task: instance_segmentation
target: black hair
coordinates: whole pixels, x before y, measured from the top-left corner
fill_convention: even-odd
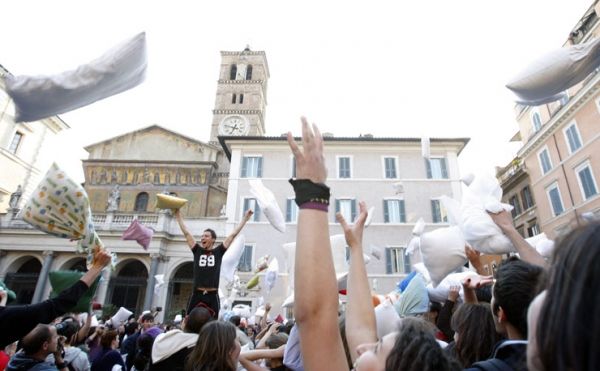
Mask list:
[[[141,334],[137,341],[137,351],[134,359],[133,364],[136,370],[145,370],[151,358],[152,347],[155,339],[154,337],[148,334]]]
[[[212,229],[208,228],[203,231],[205,232],[209,232],[211,234],[212,238],[216,240],[217,236],[215,231]]]
[[[126,323],[124,327],[124,331],[126,335],[131,335],[136,332],[139,326],[138,322],[128,322],[130,323]]]
[[[231,322],[234,326],[239,327],[241,322],[241,317],[238,315],[234,315],[229,318],[229,322]]]
[[[187,318],[185,325],[184,331],[190,333],[194,333],[198,334],[203,326],[209,321],[214,320],[208,309],[201,307],[195,307],[190,313]]]
[[[598,314],[600,307],[600,231],[600,223],[591,223],[574,230],[558,243],[553,255],[553,263],[549,272],[549,279],[546,297],[539,314],[536,336],[539,359],[546,370],[600,370],[600,353],[598,349],[600,342],[597,334],[600,327],[600,318]]]
[[[522,338],[527,338],[527,313],[529,305],[539,292],[542,284],[545,280],[545,276],[543,268],[539,266],[533,265],[518,259],[509,259],[501,264],[498,268],[496,274],[496,281],[493,288],[493,306],[492,310],[496,315],[500,307],[501,307],[509,323],[516,328]]]
[[[385,371],[394,371],[398,370],[409,371],[457,371],[463,369],[456,361],[448,357],[437,342],[433,334],[433,326],[429,323],[421,319],[410,317],[402,319],[397,337],[394,346],[386,360]]]
[[[141,321],[142,323],[148,321],[154,321],[154,317],[151,313],[147,313],[143,315],[142,314]]]

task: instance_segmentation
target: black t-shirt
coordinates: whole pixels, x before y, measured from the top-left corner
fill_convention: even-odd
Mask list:
[[[226,247],[221,243],[216,247],[210,250],[206,250],[197,243],[193,246],[194,264],[193,272],[194,280],[194,288],[219,288],[220,270],[223,256],[226,251]]]

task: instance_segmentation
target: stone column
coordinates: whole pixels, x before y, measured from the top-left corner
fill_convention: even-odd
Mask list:
[[[151,308],[153,298],[155,281],[155,277],[154,277],[157,273],[158,265],[160,257],[160,254],[151,254],[151,262],[148,280],[145,296],[143,310],[150,310]]]
[[[43,256],[44,254],[44,260],[38,280],[36,286],[32,300],[32,304],[38,303],[42,301],[42,297],[45,289],[46,283],[48,280],[48,276],[54,257],[54,251],[44,251]]]
[[[103,270],[101,274],[101,278],[97,288],[95,297],[95,301],[104,305],[108,288],[110,278],[111,274],[111,270],[108,268]]]

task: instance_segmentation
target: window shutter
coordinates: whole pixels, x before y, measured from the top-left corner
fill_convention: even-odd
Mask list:
[[[437,200],[431,200],[431,205],[432,219],[433,223],[439,223],[440,221],[439,209],[439,205]]]
[[[428,179],[432,179],[432,174],[430,161],[429,159],[425,159],[425,161],[427,172],[427,177]]]
[[[410,255],[406,254],[405,251],[407,249],[403,249],[403,257],[404,269],[404,273],[409,273],[413,270],[412,269],[410,261]]]
[[[241,177],[247,177],[248,157],[243,157],[242,162]]]
[[[335,201],[335,213],[338,214],[336,213],[340,212],[340,202],[337,198]],[[334,219],[335,221],[335,216]]]
[[[400,222],[405,224],[406,220],[405,206],[405,202],[404,200],[400,200],[399,202],[400,216]]]
[[[292,202],[295,202],[291,199],[287,199],[286,204],[286,222],[288,222],[288,223],[292,221],[292,214],[291,216],[292,209],[291,211],[292,206]]]
[[[351,222],[354,222],[356,218],[357,212],[356,205],[356,201],[357,200],[353,199],[351,201]]]
[[[258,157],[257,160],[258,160],[257,171],[257,178],[261,178],[262,176],[262,162],[263,158],[262,157]]]
[[[391,274],[392,272],[392,265],[391,254],[391,250],[390,248],[386,248],[385,250],[386,266],[386,272],[387,274]]]
[[[442,173],[442,177],[443,179],[447,179],[449,178],[447,169],[447,165],[446,158],[442,158],[441,160],[440,158],[440,164]]]
[[[243,202],[243,208],[242,212],[245,213],[249,208],[249,204],[250,200],[251,199],[245,198]]]
[[[384,221],[385,223],[389,223],[389,215],[388,202],[387,200],[383,200],[384,214]]]

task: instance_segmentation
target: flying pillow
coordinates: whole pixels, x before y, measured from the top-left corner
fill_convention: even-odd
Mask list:
[[[444,303],[448,297],[449,292],[451,286],[458,286],[460,289],[459,294],[459,298],[461,301],[464,300],[464,294],[462,284],[463,280],[466,278],[477,275],[477,273],[472,271],[464,271],[466,272],[454,273],[450,274],[443,279],[435,288],[431,284],[427,286],[428,295],[430,300],[435,302]]]
[[[39,120],[76,109],[90,104],[94,102],[128,90],[140,84],[144,80],[147,64],[145,33],[141,33],[110,50],[97,59],[87,64],[82,65],[73,70],[50,76],[17,76],[7,75],[6,80],[6,90],[15,103],[16,111],[15,122],[27,122]]]
[[[234,274],[244,250],[245,238],[244,234],[238,234],[232,242],[226,251],[223,257],[221,266],[220,277],[226,280],[226,282],[231,283],[234,281]]]
[[[264,213],[270,224],[278,231],[284,233],[286,229],[285,220],[281,210],[272,191],[264,186],[261,179],[248,179],[250,187],[250,192],[255,198],[260,208]]]
[[[259,284],[259,274],[257,274],[251,278],[247,283],[245,288],[249,290],[255,287]]]
[[[505,86],[517,95],[517,102],[526,105],[537,105],[547,103],[561,98],[561,93],[585,79],[593,71],[600,66],[600,37],[588,42],[558,49],[544,55],[530,64]]]
[[[152,229],[142,225],[137,219],[134,219],[128,228],[124,232],[122,236],[122,240],[135,240],[139,244],[146,250],[147,250],[151,241],[154,232]]]
[[[88,196],[82,186],[74,181],[54,163],[50,168],[29,199],[19,214],[22,219],[36,228],[44,232],[55,236],[72,240],[78,240],[77,251],[83,253],[87,253],[87,263],[89,268],[93,264],[94,252],[105,247],[95,231],[92,221],[92,215]]]
[[[188,200],[174,196],[163,194],[157,194],[156,208],[161,209],[166,209],[177,210],[184,206],[188,201]]]
[[[424,233],[420,237],[420,249],[423,262],[429,274],[434,287],[436,287],[446,276],[462,266],[468,261],[465,252],[465,240],[459,227],[455,226],[453,227],[440,228],[433,231]]]

